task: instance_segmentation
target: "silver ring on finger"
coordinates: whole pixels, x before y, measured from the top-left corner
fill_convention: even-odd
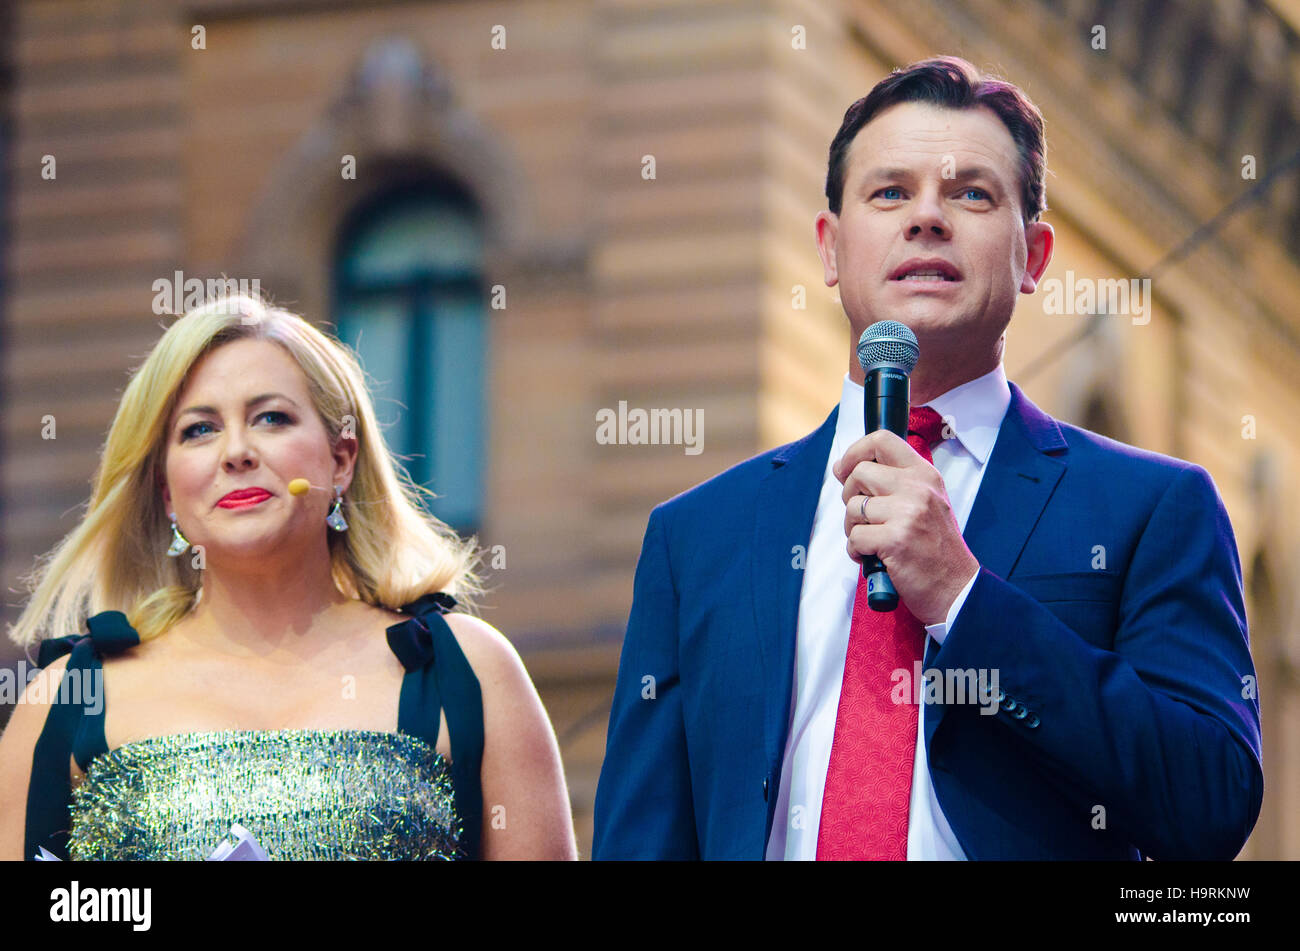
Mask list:
[[[864,495],[860,504],[860,515],[863,522],[867,524],[870,524],[866,514],[865,507],[869,497]]]

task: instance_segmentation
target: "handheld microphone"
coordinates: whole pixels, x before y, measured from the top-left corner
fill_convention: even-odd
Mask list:
[[[864,373],[864,409],[866,434],[886,428],[905,439],[907,435],[910,406],[910,375],[919,360],[919,343],[910,328],[898,321],[887,320],[874,323],[863,331],[857,346],[857,356]],[[896,610],[899,598],[882,561],[875,554],[862,559],[862,572],[868,583],[868,605],[872,610],[883,612]]]

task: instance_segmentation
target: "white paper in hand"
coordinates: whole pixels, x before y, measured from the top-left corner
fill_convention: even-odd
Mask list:
[[[239,824],[233,824],[229,834],[237,840],[233,846],[228,839],[223,841],[208,858],[209,861],[269,861],[269,857],[250,832]],[[48,851],[44,846],[40,846],[38,852],[34,857],[34,861],[61,861],[59,857]]]
[[[268,861],[269,857],[250,832],[239,824],[232,824],[229,835],[234,837],[236,841],[233,847],[228,839],[223,841],[206,860],[211,861]]]

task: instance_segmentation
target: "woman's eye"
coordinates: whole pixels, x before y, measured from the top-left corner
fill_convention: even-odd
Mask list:
[[[207,422],[197,422],[183,429],[180,436],[180,441],[184,442],[204,433],[197,432],[201,426],[211,428],[211,424]],[[255,417],[255,421],[268,417],[274,417],[271,422],[278,425],[291,422],[291,418],[286,413],[279,411],[266,411]]]

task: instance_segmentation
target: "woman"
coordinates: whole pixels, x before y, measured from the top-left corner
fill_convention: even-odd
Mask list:
[[[512,645],[488,623],[449,609],[476,590],[472,547],[418,508],[419,488],[397,470],[382,437],[359,365],[349,351],[301,318],[250,298],[234,298],[193,310],[170,327],[128,385],[110,430],[87,514],[34,575],[32,599],[9,635],[23,646],[40,646],[43,676],[30,684],[0,742],[0,857],[32,859],[42,849],[58,858],[205,858],[241,825],[272,858],[576,858],[576,846],[557,742],[537,694]]]

